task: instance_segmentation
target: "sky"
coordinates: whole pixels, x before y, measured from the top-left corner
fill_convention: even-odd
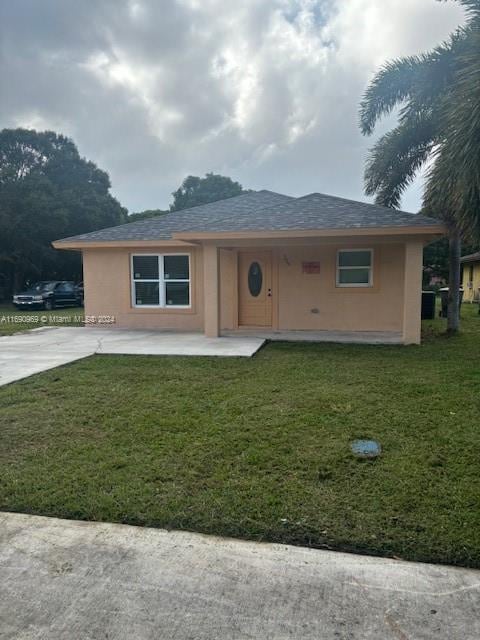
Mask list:
[[[241,182],[245,188],[266,189],[297,196],[316,191],[369,202],[363,191],[363,170],[369,147],[394,121],[390,118],[380,125],[372,138],[363,138],[358,127],[358,106],[365,89],[376,70],[388,59],[417,53],[435,46],[463,21],[463,12],[455,1],[426,0],[126,0],[0,0],[0,127],[22,127],[53,130],[72,137],[82,154],[110,174],[113,193],[130,212],[153,208],[167,209],[172,193],[188,174],[221,173]],[[423,181],[418,179],[403,198],[402,209],[415,212],[419,210]]]

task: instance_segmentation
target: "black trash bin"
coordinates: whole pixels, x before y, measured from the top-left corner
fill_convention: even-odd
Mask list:
[[[434,291],[422,291],[421,317],[422,320],[426,319],[430,320],[435,318],[435,311],[436,295]]]
[[[441,306],[440,317],[446,318],[448,314],[448,296],[449,288],[445,287],[439,290],[441,298]],[[462,304],[463,300],[464,289],[460,287],[460,305]]]

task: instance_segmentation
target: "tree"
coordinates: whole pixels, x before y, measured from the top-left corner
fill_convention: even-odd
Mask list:
[[[132,222],[145,219],[156,217],[169,213],[169,211],[157,209],[148,209],[150,210],[145,210],[141,212],[134,213],[128,214],[128,222]]]
[[[450,36],[449,40],[428,53],[399,59],[388,63],[377,73],[366,92],[360,108],[360,127],[365,136],[371,134],[380,118],[391,113],[395,107],[400,107],[397,126],[379,139],[371,151],[365,170],[365,190],[368,195],[375,195],[376,202],[385,206],[398,207],[404,190],[427,162],[433,162],[433,167],[428,173],[422,212],[442,219],[446,223],[449,233],[449,306],[447,328],[449,332],[457,332],[459,323],[460,250],[462,237],[474,242],[480,236],[479,213],[479,156],[480,116],[477,106],[480,102],[480,49],[479,44],[480,14],[480,0],[455,0],[467,8],[468,15],[467,24]],[[473,135],[468,148],[471,153],[467,159],[465,143]]]
[[[54,250],[51,246],[52,240],[122,223],[126,218],[126,211],[110,193],[110,181],[108,175],[93,163],[81,158],[73,141],[66,137],[50,131],[40,132],[23,129],[5,129],[0,132],[0,271],[9,285],[9,290],[19,290],[27,279],[60,278],[78,278],[81,272],[80,256]]]
[[[447,238],[443,238],[428,245],[424,251],[424,286],[428,288],[432,277],[436,277],[441,279],[447,283],[449,275],[449,243]],[[480,251],[480,244],[464,244],[462,245],[463,253],[467,255]]]
[[[205,178],[193,176],[188,176],[177,190],[172,193],[174,200],[167,211],[159,209],[151,209],[128,215],[128,221],[131,222],[151,218],[167,214],[171,212],[239,195],[246,193],[250,190],[244,190],[238,182],[234,182],[231,178],[211,173],[207,173]]]
[[[242,188],[241,184],[228,177],[208,172],[204,178],[193,176],[188,176],[177,190],[172,193],[174,199],[170,207],[170,211],[175,211],[240,195],[248,192]]]
[[[423,263],[423,286],[427,289],[430,285],[431,278],[439,278],[444,282],[448,282],[449,270],[449,244],[447,238],[443,238],[428,245],[424,250]]]

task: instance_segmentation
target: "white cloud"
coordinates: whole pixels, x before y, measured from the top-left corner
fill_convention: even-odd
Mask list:
[[[52,127],[74,137],[82,153],[110,172],[115,194],[132,210],[168,205],[170,193],[188,173],[223,172],[253,188],[269,188],[297,195],[317,190],[361,199],[363,164],[370,141],[361,137],[357,125],[358,104],[371,75],[386,59],[419,52],[440,42],[461,22],[463,13],[456,2],[440,3],[433,0],[258,0],[227,2],[223,0],[182,0],[160,3],[155,0],[43,0],[18,0],[0,7],[0,36],[2,40],[0,83],[9,90],[1,93],[0,126]],[[418,206],[420,191],[416,183],[403,204],[413,210]]]

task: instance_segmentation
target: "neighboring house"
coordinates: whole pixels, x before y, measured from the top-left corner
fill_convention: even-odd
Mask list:
[[[387,332],[403,343],[420,343],[421,292],[423,247],[445,233],[445,227],[434,219],[373,205],[315,193],[295,198],[263,190],[140,221],[56,241],[55,248],[82,250],[84,269],[85,313],[90,316],[113,315],[119,327],[200,331],[211,337],[238,330],[250,330],[265,333],[284,330],[364,332]]]
[[[464,290],[464,295],[463,300],[469,302],[480,302],[480,252],[479,252],[462,257],[461,261],[463,269],[463,281],[462,285]]]

